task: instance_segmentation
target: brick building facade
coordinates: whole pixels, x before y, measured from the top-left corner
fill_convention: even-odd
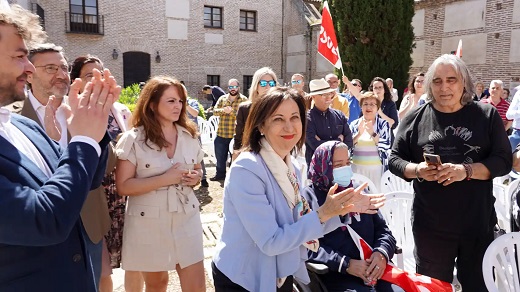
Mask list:
[[[412,55],[414,63],[411,69],[411,74],[421,71],[426,71],[433,60],[442,54],[451,52],[456,50],[459,40],[463,41],[463,53],[462,58],[469,66],[475,81],[482,81],[487,87],[492,79],[499,79],[504,81],[504,88],[512,88],[520,83],[520,0],[472,0],[468,1],[452,0],[423,0],[416,3],[415,8],[416,13],[413,22],[416,41],[416,47]]]
[[[127,85],[136,81],[145,81],[147,77],[161,74],[172,75],[184,81],[191,95],[201,97],[200,90],[204,84],[214,83],[225,88],[229,79],[235,78],[241,81],[243,89],[257,69],[266,66],[273,68],[282,83],[289,81],[292,74],[297,72],[309,75],[322,77],[333,69],[321,56],[316,55],[316,44],[319,27],[310,28],[305,16],[309,11],[310,1],[306,0],[155,0],[142,1],[130,0],[32,0],[10,0],[36,12],[42,17],[50,42],[63,46],[69,60],[88,53],[98,56],[113,73],[120,82]]]

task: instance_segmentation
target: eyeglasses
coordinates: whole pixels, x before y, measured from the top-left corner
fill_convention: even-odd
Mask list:
[[[58,65],[48,64],[49,65],[35,66],[35,68],[40,68],[40,67],[44,68],[47,73],[51,74],[55,74],[57,73],[59,68],[61,68],[62,71],[68,74],[69,70],[69,68],[67,65],[63,65],[59,66]]]
[[[236,89],[240,86],[228,86],[228,89],[233,90],[231,89]]]
[[[362,106],[365,107],[375,107],[378,105],[375,103],[363,103]]]
[[[268,85],[271,87],[275,87],[276,85],[276,81],[272,80],[268,81],[264,80],[260,80],[259,83],[260,86],[262,87],[266,87]]]
[[[294,80],[290,82],[294,85],[295,84],[301,84],[302,82],[302,80]]]

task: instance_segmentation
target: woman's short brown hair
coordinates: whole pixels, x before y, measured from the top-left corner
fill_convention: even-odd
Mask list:
[[[368,92],[363,93],[361,99],[360,97],[359,104],[361,108],[363,103],[363,102],[368,99],[373,99],[377,102],[376,103],[378,110],[380,109],[381,105],[381,101],[380,101],[375,93],[371,91],[366,91]]]
[[[164,137],[159,121],[156,114],[158,105],[161,98],[164,93],[168,88],[172,87],[176,88],[182,99],[183,104],[179,118],[175,123],[187,129],[193,137],[197,137],[197,125],[187,117],[186,110],[187,98],[188,96],[185,87],[176,79],[166,76],[156,76],[147,81],[140,94],[132,119],[134,128],[135,127],[143,126],[145,133],[145,144],[149,146],[147,142],[149,141],[155,144],[161,148],[167,147],[171,144]]]
[[[261,134],[260,129],[269,117],[273,114],[283,101],[290,99],[294,100],[298,106],[302,128],[302,135],[296,146],[299,150],[305,142],[306,120],[306,114],[304,98],[294,89],[286,87],[275,87],[270,89],[264,97],[253,104],[246,122],[245,129],[242,142],[245,149],[254,153],[259,153],[261,148],[260,142],[263,136]]]

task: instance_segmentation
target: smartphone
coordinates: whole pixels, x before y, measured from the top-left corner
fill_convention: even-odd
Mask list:
[[[441,165],[442,163],[439,155],[424,153],[423,155],[426,163],[429,165]]]

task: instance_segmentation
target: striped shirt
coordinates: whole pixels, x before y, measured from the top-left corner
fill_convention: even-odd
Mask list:
[[[374,142],[374,141],[368,132],[364,132],[359,138],[353,150],[353,163],[357,165],[372,166],[380,165],[382,164],[379,156],[378,149]]]
[[[512,121],[512,120],[507,118],[506,115],[508,108],[509,110],[510,103],[503,99],[501,99],[497,106],[492,102],[492,98],[490,96],[489,98],[483,99],[479,102],[486,103],[493,105],[497,110],[499,114],[503,121],[504,126],[505,125],[510,121]]]
[[[224,138],[233,138],[235,132],[236,116],[237,111],[240,103],[244,102],[248,100],[244,95],[240,94],[235,97],[234,101],[230,101],[229,94],[227,94],[220,97],[217,102],[215,106],[213,111],[214,115],[220,117],[217,132],[217,136]],[[224,108],[231,105],[232,109],[230,113],[225,113]]]
[[[379,135],[379,141],[377,147],[378,155],[384,171],[386,171],[388,166],[388,157],[387,152],[390,148],[390,142],[391,138],[390,133],[390,128],[388,122],[381,118],[377,114],[376,118],[376,122],[374,124],[374,132]],[[350,124],[350,128],[352,132],[352,136],[357,135],[360,122],[362,121],[363,117],[355,120]],[[360,142],[358,138],[358,143],[354,147],[353,153],[356,153],[356,149],[359,146],[363,147],[363,144],[358,144],[363,141]],[[375,145],[373,140],[369,141],[374,145]],[[356,159],[354,154],[352,159]]]

